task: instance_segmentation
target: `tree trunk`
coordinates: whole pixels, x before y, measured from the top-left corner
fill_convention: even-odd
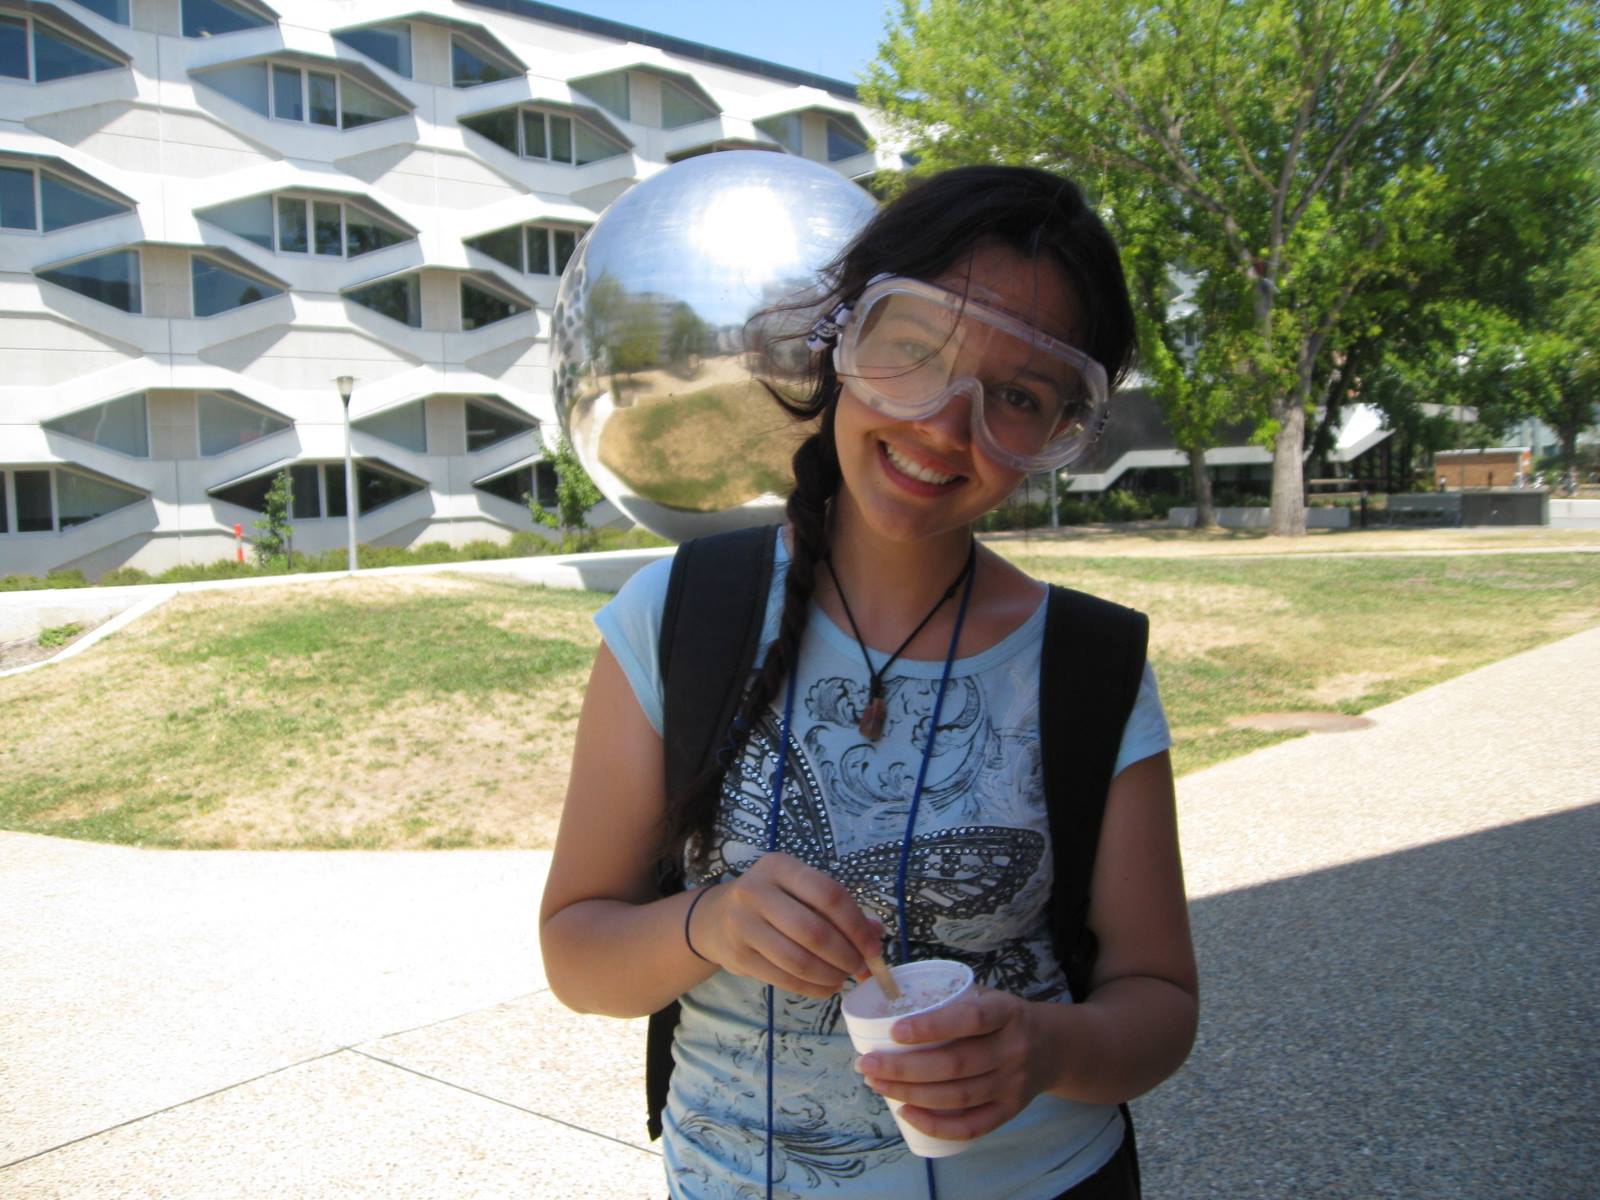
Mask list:
[[[1204,461],[1204,451],[1190,449],[1188,453],[1197,512],[1196,527],[1201,529],[1216,528],[1218,524],[1214,503],[1212,483]]]
[[[1269,533],[1275,536],[1303,537],[1306,532],[1303,456],[1306,421],[1305,409],[1294,396],[1285,403],[1274,403],[1273,416],[1280,422],[1274,445],[1272,492]]]

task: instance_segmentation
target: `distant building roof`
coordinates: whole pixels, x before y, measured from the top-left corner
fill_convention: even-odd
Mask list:
[[[627,24],[576,12],[536,0],[463,0],[470,4],[621,41],[654,47],[679,56],[793,85],[808,86],[854,101],[858,99],[857,87],[850,83]]]

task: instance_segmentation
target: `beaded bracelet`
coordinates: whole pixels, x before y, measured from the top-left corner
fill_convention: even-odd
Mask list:
[[[690,923],[695,908],[709,891],[718,884],[714,883],[699,889],[687,909],[684,922],[684,940],[689,950],[698,958],[705,962],[714,964],[694,947],[690,934]]]

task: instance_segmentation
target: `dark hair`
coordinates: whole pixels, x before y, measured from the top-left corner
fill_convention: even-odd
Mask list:
[[[1045,258],[1063,270],[1077,304],[1076,344],[1103,366],[1113,389],[1132,367],[1135,345],[1134,317],[1117,248],[1108,231],[1071,180],[1045,171],[1026,167],[982,166],[951,169],[929,177],[883,208],[822,274],[828,288],[820,303],[813,294],[803,307],[811,315],[856,296],[880,273],[930,280],[944,274],[983,244],[1000,244],[1032,259]],[[675,859],[685,845],[703,863],[706,837],[715,819],[723,773],[739,754],[753,724],[775,697],[794,662],[808,616],[818,565],[827,552],[827,510],[842,481],[832,427],[840,386],[829,352],[811,355],[809,390],[800,400],[768,387],[777,402],[798,420],[819,422],[792,457],[795,485],[785,511],[794,533],[794,552],[788,566],[780,630],[739,706],[732,740],[680,797],[669,797],[666,838],[669,857]]]

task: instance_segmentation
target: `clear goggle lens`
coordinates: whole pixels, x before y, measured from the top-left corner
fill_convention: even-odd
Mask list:
[[[856,391],[873,407],[890,416],[913,421],[933,415],[958,394],[967,394],[973,402],[975,432],[985,451],[1015,469],[1040,470],[1062,466],[1090,445],[1097,434],[1107,398],[1104,371],[1092,359],[1013,316],[921,281],[890,278],[867,287],[842,332],[835,360],[840,375],[857,383]]]

